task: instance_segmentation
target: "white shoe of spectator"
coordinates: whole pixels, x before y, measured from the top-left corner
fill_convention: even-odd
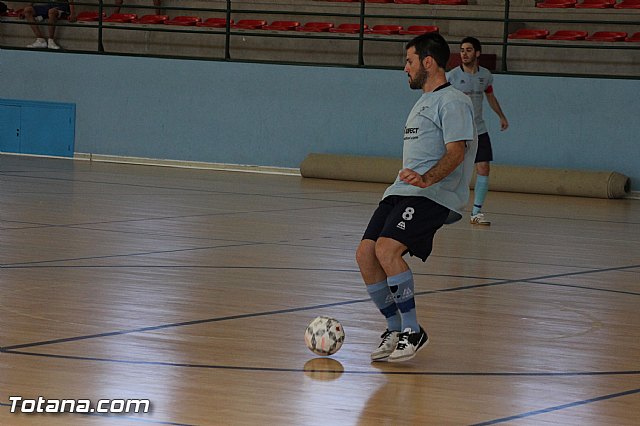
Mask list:
[[[54,39],[49,38],[47,42],[47,46],[46,47],[50,48],[48,49],[52,49],[56,50],[60,49],[60,46],[55,43]]]
[[[47,48],[48,46],[47,41],[43,38],[37,38],[35,42],[27,46],[29,48]]]

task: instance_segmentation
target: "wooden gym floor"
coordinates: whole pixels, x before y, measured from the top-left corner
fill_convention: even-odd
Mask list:
[[[288,176],[111,164],[2,155],[0,161],[0,425],[464,425],[481,424],[540,425],[639,425],[640,417],[640,202],[490,192],[486,212],[493,221],[492,227],[473,227],[465,221],[440,230],[429,262],[410,261],[416,280],[418,316],[430,335],[430,344],[413,360],[402,364],[370,363],[369,354],[376,346],[385,323],[368,298],[354,260],[354,249],[386,185],[306,179]],[[11,396],[26,399],[150,399],[153,408],[148,414],[11,414]],[[347,333],[344,347],[331,358],[316,358],[303,344],[305,324],[320,313],[341,319]]]

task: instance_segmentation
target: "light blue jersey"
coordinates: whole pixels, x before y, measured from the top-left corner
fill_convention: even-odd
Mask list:
[[[466,206],[469,196],[469,184],[474,168],[474,163],[477,147],[477,135],[473,119],[473,106],[468,96],[449,85],[435,91],[424,93],[416,103],[408,117],[405,128],[403,151],[403,167],[423,174],[433,167],[446,153],[446,143],[461,141],[466,141],[466,149],[464,161],[449,175],[439,182],[427,188],[420,188],[406,183],[398,178],[385,192],[383,198],[390,195],[411,196],[421,196],[426,197],[458,213]]]
[[[482,134],[488,132],[483,116],[483,108],[484,94],[492,91],[493,76],[490,71],[483,67],[478,67],[478,71],[474,74],[468,73],[463,70],[462,66],[458,66],[451,70],[447,74],[447,80],[456,88],[470,97],[473,104],[475,121],[478,134]]]

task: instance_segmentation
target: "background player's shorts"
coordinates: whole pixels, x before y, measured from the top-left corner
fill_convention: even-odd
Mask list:
[[[488,133],[484,133],[479,135],[478,136],[478,146],[475,161],[475,163],[484,162],[488,162],[493,161],[492,148],[490,138]]]
[[[362,239],[367,239],[375,241],[380,237],[385,237],[393,239],[407,246],[409,254],[425,261],[432,251],[433,239],[436,232],[445,222],[449,214],[449,209],[425,197],[413,196],[400,196],[392,195],[383,199],[373,214]]]
[[[69,15],[70,11],[69,4],[65,2],[61,3],[46,3],[34,4],[33,8],[35,12],[34,16],[39,16],[47,20],[49,10],[54,8],[59,10],[58,18],[62,18]]]

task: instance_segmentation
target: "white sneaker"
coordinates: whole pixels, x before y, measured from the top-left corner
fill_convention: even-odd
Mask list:
[[[35,42],[27,46],[29,48],[47,48],[47,41],[43,38],[37,38]]]
[[[484,214],[483,213],[479,213],[470,217],[470,223],[476,225],[483,225],[487,226],[491,224],[491,222],[485,218]]]
[[[395,349],[397,345],[399,337],[400,332],[396,331],[391,331],[387,329],[384,333],[380,336],[382,340],[378,347],[375,351],[371,353],[371,361],[385,361],[389,356]]]
[[[399,334],[399,339],[395,349],[388,358],[388,362],[399,362],[408,360],[413,358],[417,353],[420,350],[428,343],[428,338],[427,334],[421,326],[419,332],[412,332],[411,328],[406,328],[403,332]]]
[[[47,47],[50,49],[59,50],[60,48],[60,46],[55,43],[54,39],[49,38],[47,42]]]

